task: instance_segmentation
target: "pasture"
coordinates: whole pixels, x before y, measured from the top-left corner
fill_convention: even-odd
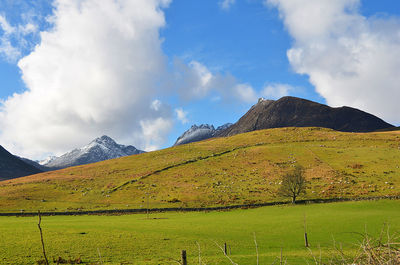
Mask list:
[[[217,245],[228,244],[233,261],[239,264],[256,264],[256,249],[253,236],[255,232],[258,247],[260,264],[279,264],[281,249],[287,264],[305,264],[313,262],[312,254],[304,246],[303,230],[304,214],[307,220],[307,230],[311,249],[317,258],[327,259],[337,254],[333,247],[335,242],[337,246],[341,246],[346,254],[354,254],[357,250],[363,232],[377,236],[387,223],[392,234],[400,230],[400,201],[392,200],[375,201],[349,202],[321,204],[273,206],[253,209],[243,209],[223,212],[169,213],[153,213],[148,220],[146,214],[111,216],[46,216],[42,218],[42,227],[47,254],[50,259],[61,256],[65,259],[80,257],[83,262],[90,264],[178,264],[181,250],[185,249],[188,254],[188,264],[199,264],[199,245],[203,264],[231,264]],[[37,225],[37,217],[0,217],[0,264],[35,264],[42,256],[39,232]]]

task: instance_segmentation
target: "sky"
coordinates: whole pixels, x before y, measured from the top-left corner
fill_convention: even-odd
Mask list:
[[[118,142],[149,151],[171,146],[179,136],[193,124],[212,124],[217,127],[228,122],[235,123],[260,97],[275,99],[288,95],[300,97],[337,107],[347,105],[372,113],[395,125],[400,125],[400,107],[398,103],[400,96],[400,1],[390,0],[113,0],[2,0],[0,5],[0,145],[15,154],[33,159],[42,159],[49,155],[58,155],[81,146],[102,135],[109,135]]]

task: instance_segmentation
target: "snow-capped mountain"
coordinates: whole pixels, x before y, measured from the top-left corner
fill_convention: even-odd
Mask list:
[[[41,161],[40,164],[51,169],[58,169],[97,162],[120,157],[143,153],[144,151],[139,150],[132,146],[127,146],[118,144],[111,138],[107,136],[104,136],[97,138],[87,145],[81,148],[75,149],[59,157],[52,157],[48,159]]]
[[[202,124],[198,126],[196,125],[192,125],[192,127],[188,130],[183,133],[177,140],[174,145],[175,146],[188,143],[195,142],[211,138],[213,137],[219,132],[226,129],[232,125],[231,123],[228,123],[218,127],[217,128],[216,130],[213,125],[206,124]]]
[[[38,164],[42,165],[43,166],[50,163],[51,162],[56,159],[57,159],[57,156],[50,156],[45,159],[38,162]]]

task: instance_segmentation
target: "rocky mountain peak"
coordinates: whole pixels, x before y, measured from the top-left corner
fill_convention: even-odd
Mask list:
[[[45,166],[51,169],[58,169],[73,166],[86,164],[93,163],[110,159],[137,154],[143,153],[144,151],[139,150],[133,146],[129,145],[130,146],[121,145],[117,143],[109,136],[104,135],[97,138],[92,141],[87,145],[83,147],[75,149],[59,157],[53,157],[50,159],[42,161],[41,165]]]
[[[218,127],[217,129],[212,125],[206,124],[202,124],[198,126],[196,125],[192,125],[190,129],[186,131],[179,137],[178,138],[174,145],[174,146],[188,143],[195,142],[215,137],[216,134],[232,125],[232,124],[228,123]]]
[[[93,142],[95,142],[101,144],[110,144],[115,145],[116,143],[112,138],[106,135],[102,135],[104,136],[99,137],[92,141]]]
[[[393,128],[393,125],[387,123],[376,116],[354,108],[348,107],[333,108],[326,105],[308,100],[289,96],[287,96],[275,101],[271,100],[259,99],[258,103],[251,107],[249,111],[243,116],[235,124],[217,134],[217,136],[229,136],[241,133],[264,129],[286,127],[322,127],[347,132],[369,132],[382,129]]]

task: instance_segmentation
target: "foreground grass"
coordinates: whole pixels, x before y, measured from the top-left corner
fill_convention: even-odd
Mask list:
[[[104,264],[178,264],[173,260],[178,260],[181,249],[187,250],[189,264],[199,264],[197,241],[201,247],[202,259],[206,264],[230,264],[215,243],[222,245],[225,241],[230,246],[233,260],[239,264],[256,264],[255,248],[252,234],[256,233],[260,257],[260,264],[271,264],[277,261],[282,247],[284,258],[291,264],[305,264],[306,260],[313,262],[309,252],[304,248],[303,235],[303,218],[306,213],[310,245],[317,257],[321,253],[323,258],[332,257],[333,239],[337,244],[341,243],[345,252],[351,253],[357,250],[358,241],[362,239],[357,233],[367,232],[377,236],[385,223],[389,223],[391,232],[400,231],[400,201],[381,200],[383,201],[354,202],[290,206],[279,206],[225,212],[193,213],[166,213],[150,214],[151,219],[146,219],[146,215],[98,216],[69,216],[43,217],[42,225],[46,247],[49,257],[76,258],[80,256],[83,261],[100,264],[99,252]],[[41,248],[36,218],[0,217],[0,264],[33,264],[41,258]]]
[[[147,196],[151,207],[194,207],[236,205],[269,202],[284,199],[275,197],[281,176],[290,171],[294,164],[302,165],[305,169],[306,177],[310,184],[307,191],[307,198],[322,198],[388,196],[400,195],[400,131],[375,133],[344,133],[322,128],[278,128],[280,129],[261,130],[225,138],[220,138],[179,146],[158,151],[45,173],[13,180],[0,182],[0,212],[33,211],[40,209],[44,211],[61,211],[135,208],[146,207]]]

